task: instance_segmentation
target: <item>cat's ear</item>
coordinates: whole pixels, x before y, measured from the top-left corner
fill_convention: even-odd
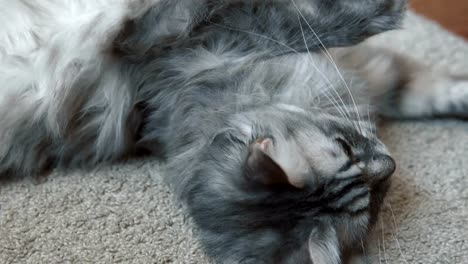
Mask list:
[[[269,154],[273,147],[273,143],[271,139],[265,138],[267,139],[259,139],[250,146],[249,153],[246,163],[246,175],[248,179],[265,186],[269,186],[273,187],[278,186],[289,186],[290,184],[287,176],[284,170],[273,160]]]

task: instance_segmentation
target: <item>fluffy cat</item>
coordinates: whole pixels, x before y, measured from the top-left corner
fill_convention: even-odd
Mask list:
[[[1,0],[0,21],[4,25],[0,33],[0,175],[35,175],[49,168],[81,166],[85,167],[119,160],[142,152],[166,158],[166,179],[187,206],[200,231],[200,238],[208,254],[218,263],[296,263],[333,264],[366,261],[360,249],[375,221],[396,164],[375,132],[370,104],[375,105],[376,114],[399,118],[452,116],[466,118],[468,114],[468,79],[437,72],[387,51],[375,49],[360,43],[370,36],[399,27],[405,7],[404,0],[241,0],[67,1],[43,0],[39,1]]]

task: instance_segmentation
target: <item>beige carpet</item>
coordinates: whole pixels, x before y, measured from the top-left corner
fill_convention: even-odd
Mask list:
[[[162,183],[157,163],[148,160],[98,169],[90,173],[79,172],[55,173],[45,182],[39,184],[30,179],[9,183],[0,182],[0,263],[207,263],[194,237],[189,218],[183,214],[178,203],[174,202],[170,192]],[[394,185],[382,220],[383,228],[379,227],[369,250],[376,263],[468,263],[468,123],[457,121],[428,121],[387,124],[382,129],[382,135],[397,159],[399,167],[394,177]],[[455,71],[468,71],[468,44],[427,21],[411,14],[407,20],[405,30],[388,34],[375,40],[439,67],[447,67]],[[394,213],[392,217],[390,205]]]

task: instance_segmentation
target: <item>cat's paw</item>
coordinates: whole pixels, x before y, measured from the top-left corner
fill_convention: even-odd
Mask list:
[[[465,120],[468,120],[468,78],[465,79],[455,78],[454,85],[448,90],[446,94],[441,94],[442,100],[445,96],[447,102],[446,103],[446,116],[458,118]]]
[[[404,84],[400,86],[396,86],[379,96],[378,99],[380,101],[379,114],[385,117],[395,119],[447,118],[455,118],[468,120],[468,75],[453,75],[443,72],[418,68],[418,70],[404,76],[399,81],[404,80]]]
[[[344,10],[348,10],[352,15],[354,17],[359,20],[364,27],[362,29],[362,34],[369,35],[373,35],[400,27],[403,16],[407,6],[407,0],[346,0],[344,1],[337,1],[343,5]]]
[[[399,28],[402,22],[407,4],[407,0],[344,0],[340,1],[321,1],[318,5],[320,12],[322,25],[327,29],[327,42],[331,42],[331,46],[347,46],[354,45],[362,41],[371,36],[387,31]]]
[[[409,92],[406,99],[407,108],[411,106],[415,109],[422,109],[426,108],[425,112],[434,117],[443,118],[455,118],[468,120],[468,76],[444,76],[436,78],[424,80],[423,82],[414,82],[413,92]],[[415,86],[420,83],[419,87]]]
[[[377,34],[385,31],[394,29],[399,27],[403,17],[405,11],[407,6],[407,0],[366,0],[367,5],[373,6],[374,17],[372,15],[369,22],[368,33],[371,34]]]

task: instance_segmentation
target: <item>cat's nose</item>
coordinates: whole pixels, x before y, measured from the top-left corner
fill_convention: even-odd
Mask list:
[[[369,182],[379,182],[388,178],[393,174],[396,169],[396,164],[394,160],[391,156],[383,154],[376,154],[371,157],[367,160],[364,168],[363,169],[364,174]]]

